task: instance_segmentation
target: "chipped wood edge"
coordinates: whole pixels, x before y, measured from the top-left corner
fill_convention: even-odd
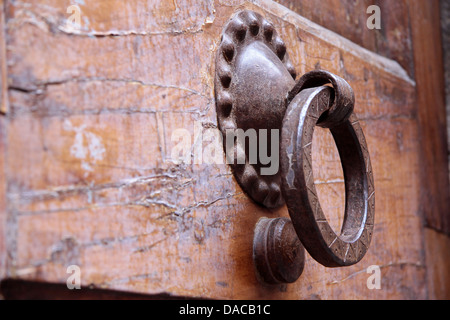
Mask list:
[[[358,58],[365,61],[376,69],[380,69],[385,72],[394,77],[404,81],[414,87],[416,86],[416,82],[411,78],[406,71],[398,62],[380,55],[362,47],[340,35],[321,26],[303,17],[282,5],[269,0],[249,0],[249,2],[272,14],[293,25],[342,50],[349,53]]]

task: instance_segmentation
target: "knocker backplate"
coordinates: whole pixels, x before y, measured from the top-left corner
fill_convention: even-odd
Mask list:
[[[221,41],[216,57],[215,88],[216,106],[219,128],[223,134],[224,148],[228,156],[227,160],[237,181],[245,192],[256,202],[270,208],[275,208],[284,204],[281,189],[281,180],[279,166],[279,136],[286,107],[287,94],[294,86],[296,73],[287,53],[285,44],[277,33],[273,25],[259,14],[251,11],[240,11],[226,25],[223,30]],[[227,133],[231,133],[228,138],[237,137],[237,129],[242,129],[244,139],[232,141],[233,147],[227,150]],[[270,159],[270,163],[264,163],[260,161],[261,147]],[[257,150],[257,161],[250,153]],[[266,146],[259,144],[266,137]],[[256,142],[251,140],[256,134]]]

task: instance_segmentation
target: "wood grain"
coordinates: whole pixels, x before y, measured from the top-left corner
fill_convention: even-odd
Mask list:
[[[7,240],[8,275],[12,278],[65,284],[67,265],[78,264],[82,271],[82,285],[147,294],[164,294],[207,298],[264,299],[419,299],[427,297],[426,261],[420,202],[417,196],[422,190],[421,166],[415,83],[397,63],[377,55],[307,20],[271,1],[207,1],[195,6],[190,0],[173,2],[147,1],[96,1],[94,5],[81,5],[82,29],[76,30],[66,27],[68,1],[7,1],[6,19],[9,98],[6,155],[9,236]],[[321,67],[337,74],[349,81],[356,94],[356,112],[363,128],[370,151],[377,193],[375,228],[371,247],[366,257],[357,266],[327,270],[307,256],[304,273],[294,285],[267,287],[257,281],[252,263],[252,230],[260,217],[287,216],[287,210],[268,211],[252,203],[240,189],[226,165],[188,164],[176,165],[170,161],[172,148],[178,143],[170,138],[175,129],[186,128],[193,139],[196,120],[205,128],[216,127],[213,88],[214,58],[222,27],[233,13],[243,8],[257,11],[273,22],[287,46],[290,57],[299,74]],[[339,156],[327,133],[317,129],[314,139],[314,171],[323,208],[333,227],[339,228],[345,204],[339,200],[343,187]],[[382,290],[369,290],[366,285],[369,265],[379,265],[382,271]]]
[[[445,71],[444,73],[445,81],[446,102],[447,122],[447,129],[448,151],[448,157],[449,171],[450,169],[450,1],[440,1],[441,27],[442,38],[444,67]]]
[[[394,60],[398,62],[408,73],[412,78],[414,75],[414,57],[411,38],[411,23],[409,14],[405,14],[408,10],[410,0],[310,0],[306,1],[288,0],[276,0],[276,1],[306,18],[324,27],[345,37],[355,43],[369,50]],[[366,21],[371,16],[367,12],[367,8],[372,5],[376,5],[380,7],[381,15],[381,29],[377,29],[371,30],[366,27]]]
[[[412,21],[412,29],[417,88],[418,117],[422,148],[421,159],[423,186],[421,192],[421,209],[424,213],[427,226],[450,236],[450,194],[447,149],[447,141],[444,78],[444,73],[440,27],[439,1],[433,1],[423,2],[419,1],[413,1],[409,11]]]
[[[429,299],[448,300],[450,296],[450,271],[448,254],[444,254],[450,252],[450,239],[446,235],[427,228],[425,231],[426,248],[427,274],[427,281],[428,285]]]
[[[5,32],[4,1],[0,0],[0,116],[8,111],[8,107],[7,86],[8,88],[7,80],[6,49],[5,44],[6,46],[5,39]]]

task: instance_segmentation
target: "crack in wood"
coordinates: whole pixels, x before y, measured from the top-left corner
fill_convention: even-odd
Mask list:
[[[100,77],[70,77],[72,78],[61,79],[49,81],[42,82],[38,82],[30,87],[23,87],[16,85],[12,84],[8,86],[8,90],[12,90],[17,91],[24,93],[37,94],[41,94],[50,86],[56,86],[74,82],[78,83],[91,82],[114,82],[130,84],[167,89],[174,89],[184,91],[200,96],[209,100],[212,98],[196,90],[189,88],[172,84],[165,84],[153,82],[147,82],[137,79],[127,79]]]
[[[205,24],[211,24],[215,17],[206,17],[203,22],[204,23],[197,22],[197,24],[183,29],[177,29],[157,31],[122,30],[114,30],[100,31],[84,28],[68,28],[66,25],[66,19],[61,19],[60,22],[52,20],[53,17],[49,15],[47,17],[36,12],[25,8],[28,4],[17,0],[17,2],[14,2],[17,11],[16,15],[20,15],[20,18],[8,19],[7,28],[16,27],[25,24],[30,24],[35,26],[41,30],[46,32],[61,33],[70,36],[74,36],[92,38],[115,37],[142,36],[153,36],[170,35],[177,36],[189,34],[194,34],[203,33]],[[21,4],[23,8],[19,8]]]

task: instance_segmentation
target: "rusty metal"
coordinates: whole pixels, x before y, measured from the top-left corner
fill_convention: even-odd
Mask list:
[[[325,111],[318,121],[316,125],[326,128],[330,128],[346,121],[351,115],[354,109],[355,97],[352,89],[346,81],[338,76],[324,70],[314,70],[303,75],[297,82],[288,94],[287,104],[289,104],[299,92],[305,89],[310,88],[318,87],[323,85],[330,84],[333,86],[334,90],[331,94],[332,104],[329,109]]]
[[[353,114],[355,98],[352,88],[345,80],[327,71],[318,70],[307,73],[295,82],[296,72],[289,59],[286,47],[273,26],[259,14],[249,11],[240,11],[225,26],[216,57],[215,91],[218,122],[224,138],[224,147],[226,152],[227,131],[239,129],[245,131],[252,129],[281,130],[281,144],[278,150],[270,150],[271,142],[269,137],[267,149],[280,154],[280,169],[273,175],[264,176],[259,173],[264,164],[249,162],[249,145],[233,145],[233,154],[245,154],[245,161],[241,164],[234,162],[230,164],[235,177],[242,189],[256,202],[271,209],[286,203],[291,218],[260,219],[254,231],[253,256],[257,273],[263,282],[272,284],[293,282],[301,275],[304,265],[304,248],[317,261],[327,267],[349,266],[359,262],[367,252],[371,240],[374,223],[375,196],[373,176],[367,144],[357,117]],[[312,166],[312,144],[315,125],[331,129],[343,166],[345,185],[345,211],[342,229],[339,235],[332,230],[321,208],[315,187]],[[256,141],[260,144],[259,134]]]

